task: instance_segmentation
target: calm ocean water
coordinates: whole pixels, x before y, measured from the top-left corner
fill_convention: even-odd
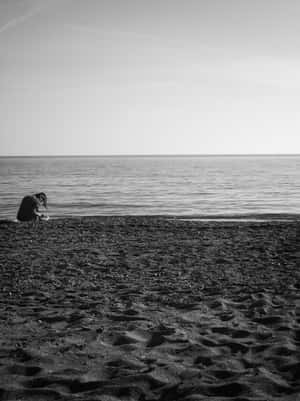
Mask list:
[[[177,157],[123,157],[18,157],[0,158],[0,218],[15,218],[19,203],[24,195],[44,191],[48,196],[50,217],[94,215],[126,215],[165,214],[188,215],[284,213],[300,213],[300,156],[239,156],[231,157],[215,156],[203,157],[199,156]]]

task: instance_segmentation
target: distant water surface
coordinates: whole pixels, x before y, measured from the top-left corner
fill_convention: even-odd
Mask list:
[[[0,157],[0,218],[15,218],[18,207],[23,195],[43,191],[48,194],[49,214],[54,217],[97,215],[189,215],[208,215],[286,213],[300,213],[300,156],[205,156],[125,157]]]

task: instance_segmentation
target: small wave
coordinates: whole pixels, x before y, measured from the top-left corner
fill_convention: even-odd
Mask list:
[[[148,205],[136,204],[109,203],[109,202],[105,203],[101,202],[101,203],[79,202],[76,202],[72,203],[65,204],[59,203],[52,203],[51,206],[52,209],[71,209],[69,210],[80,208],[86,209],[107,208],[144,208]]]

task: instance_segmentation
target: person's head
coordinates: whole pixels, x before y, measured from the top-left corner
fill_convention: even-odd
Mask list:
[[[47,208],[47,197],[45,193],[42,192],[40,193],[35,194],[35,196],[44,207]]]

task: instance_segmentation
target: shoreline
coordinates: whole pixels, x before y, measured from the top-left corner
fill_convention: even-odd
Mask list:
[[[191,221],[210,221],[223,222],[229,221],[236,222],[243,221],[247,222],[284,221],[300,221],[300,213],[290,213],[280,212],[278,213],[241,213],[219,214],[178,214],[126,214],[100,215],[72,215],[60,216],[56,215],[52,216],[49,213],[49,220],[45,220],[45,222],[52,220],[62,220],[95,219],[119,218],[156,219],[169,219]],[[14,218],[0,218],[0,224],[9,223],[23,223]]]
[[[189,221],[168,216],[96,216],[53,219],[35,225],[31,223],[14,224],[2,221],[0,225],[0,272],[1,276],[0,307],[0,398],[9,400],[92,401],[163,401],[167,400],[202,401],[235,401],[239,399],[250,401],[295,401],[299,395],[300,333],[300,223],[298,219],[242,222]]]

